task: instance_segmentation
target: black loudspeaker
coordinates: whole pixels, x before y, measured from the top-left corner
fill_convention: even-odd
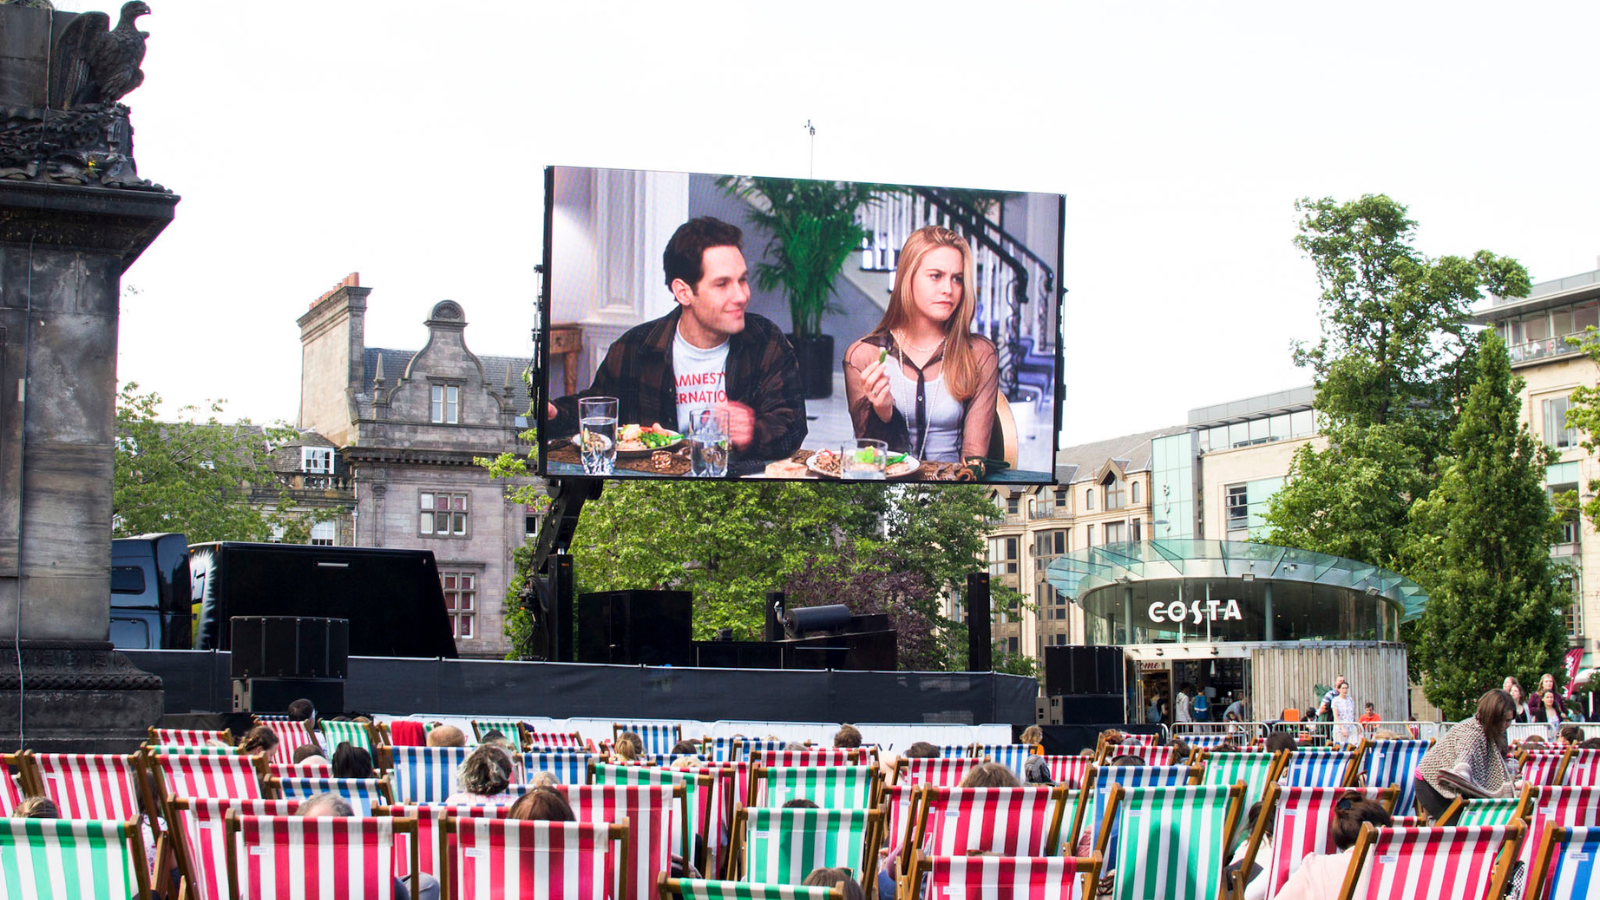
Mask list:
[[[693,645],[696,655],[695,666],[714,668],[783,669],[783,645],[773,642],[695,641]]]
[[[983,672],[992,670],[992,645],[989,577],[988,573],[970,573],[967,578],[967,589],[966,608],[969,633],[969,671]]]
[[[310,699],[319,716],[325,717],[344,714],[345,681],[340,679],[237,678],[233,682],[233,711],[240,713],[260,713],[283,714],[290,703],[298,699]]]
[[[692,594],[688,592],[634,590],[582,594],[578,598],[578,662],[597,663],[690,666],[694,664],[692,645]]]
[[[1053,720],[1050,724],[1071,724],[1117,722],[1125,721],[1123,698],[1119,695],[1094,694],[1090,695],[1061,695],[1048,698],[1052,705],[1051,716]],[[1053,708],[1059,702],[1059,715]]]
[[[553,607],[551,626],[555,635],[553,660],[561,662],[572,662],[574,658],[574,635],[575,631],[573,595],[574,591],[573,558],[569,553],[559,552],[550,557],[550,582]]]
[[[234,678],[322,678],[342,679],[347,676],[349,648],[349,620],[339,619],[283,616],[279,617],[235,617],[231,619],[230,675]]]
[[[1082,695],[1099,694],[1121,696],[1124,686],[1124,652],[1117,647],[1067,645],[1044,647],[1045,695]]]

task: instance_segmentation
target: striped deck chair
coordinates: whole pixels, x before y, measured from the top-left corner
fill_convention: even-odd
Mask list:
[[[642,738],[644,743],[643,752],[655,754],[669,754],[674,746],[682,739],[681,726],[675,723],[613,723],[613,744],[617,736],[625,732],[634,732]]]
[[[1164,900],[1209,900],[1220,895],[1220,881],[1234,833],[1244,809],[1242,787],[1214,785],[1127,789],[1114,785],[1108,800],[1120,827],[1113,900],[1142,900],[1156,896]]]
[[[788,743],[782,740],[770,740],[758,738],[734,738],[732,742],[734,755],[732,758],[737,761],[748,762],[752,753],[762,751],[782,750]]]
[[[663,879],[658,887],[660,900],[679,896],[687,900],[843,900],[844,895],[841,888],[756,884],[747,882],[688,879]]]
[[[647,785],[573,785],[563,789],[577,822],[599,825],[628,821],[628,841],[623,871],[631,886],[622,892],[625,896],[648,897],[655,889],[659,875],[671,875],[671,856],[675,851],[685,860],[691,859],[688,831],[674,824],[685,820],[688,813],[687,797],[683,786]]]
[[[711,779],[709,790],[697,790],[691,799],[693,820],[706,822],[706,832],[703,837],[705,855],[699,868],[704,873],[721,873],[726,864],[733,816],[737,799],[741,800],[747,795],[738,792],[738,785],[743,784],[748,791],[748,763],[723,763],[679,770],[697,776],[704,775]]]
[[[878,769],[872,766],[839,766],[766,768],[752,765],[750,807],[780,807],[790,800],[807,798],[822,808],[837,809],[869,809],[875,805],[878,793]]]
[[[1442,826],[1480,826],[1509,824],[1513,819],[1526,816],[1525,804],[1531,801],[1528,791],[1521,796],[1472,799],[1456,797],[1433,825]]]
[[[785,767],[830,766],[845,766],[861,764],[860,751],[840,748],[820,748],[800,751],[768,750],[752,752],[749,762],[768,768]]]
[[[974,745],[968,755],[972,757],[985,757],[1004,766],[1020,778],[1027,758],[1035,754],[1035,746],[1031,744],[1007,744],[1005,745]]]
[[[1109,795],[1112,784],[1121,784],[1124,789],[1136,787],[1170,787],[1199,784],[1203,768],[1197,766],[1091,766],[1086,769],[1067,836],[1067,846],[1069,850],[1075,847],[1079,837],[1087,829],[1093,851],[1102,855],[1102,859],[1115,858],[1114,839],[1119,831],[1118,822],[1107,817]]]
[[[146,754],[183,755],[209,755],[213,756],[236,755],[238,751],[235,747],[210,745],[204,746],[163,744],[152,744],[146,743],[140,746]]]
[[[1542,843],[1546,832],[1552,827],[1585,827],[1600,826],[1600,787],[1531,787],[1524,789],[1527,799],[1525,820],[1527,825],[1526,837],[1517,857],[1525,865],[1524,872],[1531,872],[1534,853]]]
[[[285,778],[269,782],[269,787],[275,785],[283,799],[305,800],[319,793],[329,792],[337,794],[347,800],[360,816],[370,816],[374,807],[394,805],[391,784],[386,779],[322,778]]]
[[[1077,900],[1095,897],[1101,858],[1097,855],[1086,858],[1058,857],[924,857],[917,861],[914,883],[923,884],[925,896],[935,898],[1006,898],[1010,900]]]
[[[927,784],[948,787],[956,787],[971,768],[983,762],[981,758],[901,758],[896,761],[896,785]],[[1063,757],[1067,759],[1077,759],[1087,762],[1087,757]]]
[[[268,776],[272,778],[297,777],[333,777],[331,763],[310,763],[288,764],[269,763],[267,767]]]
[[[941,788],[923,786],[921,799],[913,814],[914,827],[909,845],[912,855],[945,856],[991,853],[1003,856],[1053,856],[1058,841],[1067,789],[1063,786],[1004,788]]]
[[[0,755],[0,818],[9,817],[17,806],[24,798],[24,784],[22,780],[23,768],[28,764],[25,760],[26,751]]]
[[[1093,764],[1092,757],[1080,755],[1044,755],[1053,781],[1070,786],[1077,786],[1082,784],[1083,776],[1089,765]]]
[[[1287,787],[1340,787],[1350,783],[1358,770],[1359,761],[1357,753],[1348,751],[1302,753],[1297,751],[1290,756],[1277,781]]]
[[[881,843],[885,852],[892,853],[902,848],[911,838],[913,811],[920,805],[922,785],[905,784],[884,788],[884,802],[882,806],[886,813],[884,824],[884,839]],[[906,870],[905,853],[901,852],[897,858],[898,874]]]
[[[393,784],[396,801],[401,804],[440,804],[458,789],[458,774],[461,766],[472,751],[464,747],[430,747],[399,746],[390,748]]]
[[[1361,770],[1368,786],[1379,787],[1395,786],[1400,790],[1395,812],[1409,815],[1414,808],[1415,798],[1414,782],[1416,769],[1423,756],[1433,744],[1433,739],[1421,740],[1383,740],[1370,743],[1362,761]]]
[[[316,738],[304,721],[293,721],[273,717],[257,716],[258,721],[271,729],[280,741],[270,761],[277,764],[292,764],[294,751],[302,746],[310,744],[322,747],[331,759],[332,748],[323,746],[321,741]]]
[[[230,730],[226,729],[219,731],[188,729],[165,729],[152,726],[148,730],[148,742],[153,745],[184,746],[202,746],[213,742],[232,746],[236,742]]]
[[[1222,733],[1207,733],[1205,734],[1191,734],[1175,736],[1175,739],[1182,740],[1194,749],[1213,749],[1220,746],[1228,739],[1229,735]]]
[[[709,740],[709,759],[716,762],[724,762],[733,761],[738,753],[738,739],[727,737],[714,737]]]
[[[970,745],[940,745],[937,747],[939,758],[970,758]]]
[[[457,838],[457,848],[449,861],[453,893],[458,900],[512,900],[559,897],[563,900],[609,900],[632,895],[617,890],[616,878],[620,860],[627,857],[628,823],[601,824],[472,818],[448,820],[447,826]]]
[[[1242,781],[1246,783],[1245,808],[1261,799],[1268,783],[1277,780],[1287,762],[1287,753],[1242,752],[1236,753],[1219,752],[1206,754],[1204,758],[1205,772],[1201,782],[1205,785],[1231,785]]]
[[[1531,785],[1540,787],[1559,786],[1567,786],[1560,780],[1565,768],[1565,754],[1533,753],[1525,756],[1521,764],[1522,779]]]
[[[1600,827],[1569,827],[1555,826],[1549,829],[1536,852],[1525,896],[1534,900],[1583,900],[1600,893],[1600,878],[1596,878],[1596,860],[1600,860]]]
[[[685,770],[675,770],[644,767],[597,764],[591,767],[591,785],[628,785],[681,786],[685,789],[692,818],[690,829],[692,835],[709,844],[711,806],[709,802],[714,780],[713,775],[692,773]]]
[[[582,751],[592,749],[580,733],[540,732],[529,730],[524,735],[526,749],[536,751],[567,750]]]
[[[57,804],[62,818],[109,820],[118,822],[141,820],[147,858],[153,858],[161,833],[158,815],[159,806],[150,791],[145,760],[137,755],[124,756],[75,754],[29,754],[38,790]]]
[[[387,900],[394,896],[395,836],[401,833],[416,834],[416,820],[372,817],[299,817],[257,816],[228,814],[229,877],[238,894],[253,900],[342,900],[359,896],[371,900]],[[409,886],[411,896],[417,896],[418,883],[414,875]],[[411,871],[418,869],[414,858],[409,863]]]
[[[1575,748],[1570,751],[1566,767],[1561,777],[1564,785],[1572,787],[1584,787],[1600,785],[1600,750]]]
[[[1398,828],[1376,828],[1369,823],[1362,824],[1339,900],[1431,900],[1435,898],[1498,898],[1504,896],[1524,824],[1519,821],[1503,826]]]
[[[1269,858],[1258,860],[1257,856],[1266,836],[1266,816],[1260,817],[1251,831],[1240,871],[1247,872],[1259,861],[1265,871],[1267,897],[1274,897],[1308,854],[1326,855],[1336,852],[1329,829],[1341,797],[1349,790],[1359,790],[1366,798],[1375,800],[1390,810],[1398,796],[1397,788],[1285,787],[1276,782],[1268,785],[1263,800],[1263,809],[1272,810],[1274,825]]]
[[[736,811],[731,852],[740,881],[775,884],[799,884],[813,870],[820,867],[844,867],[852,870],[858,882],[868,885],[876,864],[880,812],[861,809],[757,808]]]
[[[155,773],[159,796],[165,801],[178,796],[200,799],[257,799],[266,797],[264,779],[268,775],[264,755],[224,756],[158,755],[148,758]]]
[[[520,759],[524,780],[531,781],[539,772],[550,772],[562,784],[582,784],[589,783],[591,765],[597,758],[588,752],[563,751],[536,751],[522,753]]]
[[[230,896],[226,847],[227,836],[226,819],[230,810],[240,815],[273,816],[293,816],[296,812],[300,801],[204,799],[176,797],[169,804],[169,829],[180,838],[175,843],[177,862],[187,896],[199,900],[227,900]]]
[[[516,745],[521,749],[527,749],[528,745],[524,738],[524,726],[520,721],[509,719],[471,719],[470,723],[476,741],[482,743],[490,731],[498,731],[509,741]]]
[[[58,819],[0,818],[0,900],[33,900],[39,898],[136,898],[150,900],[149,875],[139,825],[133,821],[95,821]]]
[[[446,879],[443,860],[453,854],[456,845],[453,834],[447,837],[444,828],[447,818],[474,818],[479,817],[505,819],[509,811],[509,805],[414,805],[398,804],[390,807],[375,807],[374,816],[389,816],[397,818],[414,818],[418,821],[415,841],[418,851],[416,856],[420,872],[439,879],[442,886]],[[413,838],[407,834],[398,834],[396,838],[396,877],[407,878],[410,873],[410,855]]]
[[[1405,816],[1396,815],[1391,817],[1392,823],[1391,827],[1421,827],[1425,824],[1420,816],[1411,815]]]
[[[379,743],[374,728],[367,723],[323,720],[318,725],[322,745],[329,760],[341,743],[348,743],[368,752],[376,763],[377,758],[376,747]]]
[[[1175,755],[1175,748],[1170,745],[1158,745],[1140,748],[1138,752],[1130,755],[1136,755],[1143,759],[1146,766],[1159,766],[1178,765],[1183,763],[1174,759]]]

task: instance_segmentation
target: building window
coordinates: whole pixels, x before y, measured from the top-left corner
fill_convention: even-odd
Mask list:
[[[1130,500],[1132,504],[1137,505],[1141,502],[1141,484],[1137,481],[1132,481],[1129,488],[1130,492]]]
[[[1116,477],[1114,473],[1108,473],[1102,484],[1105,490],[1105,509],[1112,510],[1123,508],[1125,499],[1124,483]]]
[[[1066,509],[1068,505],[1069,498],[1067,490],[1062,489],[1055,492],[1055,506],[1058,511]]]
[[[1011,637],[1007,639],[1007,652],[1011,654],[1017,654],[1020,640],[1016,637]]]
[[[1014,575],[1018,574],[1018,537],[1011,536],[990,538],[990,576]]]
[[[1248,499],[1248,484],[1237,484],[1226,487],[1226,528],[1229,533],[1229,540],[1234,539],[1231,534],[1236,531],[1247,531],[1249,510]]]
[[[1142,535],[1141,520],[1136,518],[1131,520],[1130,537],[1131,541],[1137,543],[1142,541]]]
[[[476,574],[472,572],[456,571],[442,571],[441,576],[445,606],[451,625],[453,637],[460,639],[473,639],[476,634]]]
[[[1085,526],[1085,546],[1090,547],[1094,546],[1094,524],[1089,524]]]
[[[332,546],[336,544],[337,526],[334,521],[323,521],[312,524],[309,543],[316,546]]]
[[[1558,578],[1565,589],[1570,602],[1563,612],[1563,618],[1567,634],[1575,639],[1581,637],[1583,625],[1581,579],[1580,569],[1573,565],[1561,565],[1558,571]]]
[[[1012,493],[1008,495],[1006,499],[1006,511],[1008,515],[1015,515],[1019,514],[1020,495]]]
[[[1067,552],[1067,532],[1064,528],[1039,532],[1036,535],[1036,547],[1035,556],[1040,557],[1058,556]]]
[[[333,449],[321,447],[302,447],[301,460],[301,472],[309,474],[331,474],[333,467]]]
[[[431,422],[435,424],[459,424],[459,387],[451,385],[433,385],[431,389]]]
[[[1092,487],[1085,490],[1085,510],[1091,511],[1095,509],[1094,490]]]
[[[524,535],[526,540],[536,540],[541,524],[541,517],[537,515],[526,515],[524,525]]]
[[[1104,542],[1108,544],[1125,542],[1125,522],[1108,522],[1103,525],[1104,533]]]
[[[1577,429],[1566,427],[1566,417],[1569,406],[1568,396],[1543,400],[1544,441],[1550,447],[1559,449],[1577,446],[1579,442]]]
[[[419,531],[421,535],[446,536],[462,536],[467,535],[468,497],[466,493],[421,492]]]

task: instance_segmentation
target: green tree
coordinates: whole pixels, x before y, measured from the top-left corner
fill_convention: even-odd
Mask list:
[[[1484,691],[1498,687],[1506,673],[1535,684],[1541,672],[1556,670],[1568,645],[1561,613],[1569,601],[1549,549],[1556,536],[1556,519],[1542,481],[1551,453],[1519,422],[1521,379],[1513,376],[1505,347],[1498,336],[1489,331],[1478,354],[1477,377],[1450,440],[1452,456],[1445,460],[1443,475],[1429,497],[1413,505],[1411,540],[1406,552],[1409,574],[1427,590],[1430,598],[1412,649],[1423,672],[1426,697],[1452,718],[1466,717]]]
[[[137,383],[127,382],[120,388],[116,413],[117,437],[114,458],[113,536],[121,537],[153,532],[183,532],[191,543],[222,540],[306,542],[312,523],[333,515],[333,511],[297,511],[287,485],[271,470],[271,447],[300,439],[297,431],[285,425],[257,426],[244,419],[230,425],[219,420],[224,404],[220,401],[179,408],[177,420],[163,421],[158,416],[162,400],[157,393],[141,394]],[[269,503],[251,502],[251,495],[272,497]]]

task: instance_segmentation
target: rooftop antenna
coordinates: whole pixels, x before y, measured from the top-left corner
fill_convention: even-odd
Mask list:
[[[816,130],[811,120],[809,118],[805,126],[810,140],[810,154],[808,162],[808,177],[814,177],[814,155]]]

